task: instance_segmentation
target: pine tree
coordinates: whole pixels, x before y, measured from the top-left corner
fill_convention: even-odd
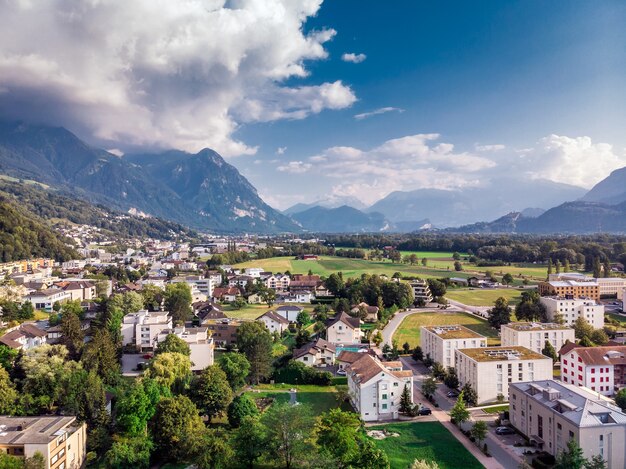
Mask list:
[[[545,356],[552,358],[554,364],[558,359],[557,353],[551,342],[547,341],[546,342],[544,349],[542,350],[542,354]]]
[[[561,264],[559,260],[557,258],[555,265],[555,270],[557,274],[561,273]]]
[[[450,416],[454,423],[460,427],[464,422],[468,421],[471,413],[467,410],[464,398],[464,391],[461,391],[454,406],[453,407],[450,412]]]
[[[408,415],[410,414],[413,408],[413,403],[411,394],[408,385],[405,385],[401,396],[400,405],[399,409],[401,413]]]
[[[548,262],[547,274],[550,275],[553,273],[553,268],[552,259],[550,258],[549,257]]]
[[[598,257],[594,257],[593,262],[593,277],[596,278],[600,278],[601,276],[601,265],[600,260]]]

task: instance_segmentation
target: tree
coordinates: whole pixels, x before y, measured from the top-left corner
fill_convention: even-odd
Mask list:
[[[508,286],[509,285],[513,283],[513,276],[509,273],[505,273],[502,278],[502,283],[503,283]]]
[[[28,457],[24,459],[24,466],[23,464],[24,469],[46,469],[46,461],[42,453],[36,450],[32,457]]]
[[[358,415],[352,412],[346,412],[339,409],[333,409],[320,416],[315,429],[317,440],[317,444],[321,447],[323,452],[327,453],[334,461],[334,467],[343,468],[352,467],[359,453],[359,442],[362,437],[360,430],[361,423]]]
[[[244,393],[234,398],[230,404],[229,404],[227,413],[229,424],[235,428],[239,427],[246,417],[255,417],[259,415],[259,410],[255,403],[249,395]]]
[[[247,416],[242,421],[240,426],[233,436],[232,445],[238,460],[246,464],[248,468],[252,469],[256,460],[262,456],[266,449],[266,429],[260,422],[258,418]]]
[[[379,347],[383,340],[383,338],[382,334],[380,330],[377,330],[376,335],[375,333],[372,339],[372,340],[376,347]]]
[[[500,326],[504,324],[509,324],[511,315],[511,310],[508,304],[508,300],[504,297],[500,297],[494,302],[494,307],[489,310],[489,314],[488,321],[491,326],[497,329],[500,329]]]
[[[202,414],[207,416],[210,424],[213,417],[219,416],[225,411],[232,400],[232,391],[228,383],[227,377],[223,370],[217,365],[210,365],[204,369],[196,379],[192,383],[191,391],[192,399]]]
[[[212,429],[206,429],[202,435],[201,444],[199,451],[194,458],[194,465],[199,469],[221,469],[227,467],[231,467],[232,458],[235,453],[228,443],[227,435],[223,431]]]
[[[606,332],[602,329],[595,329],[591,334],[589,338],[595,345],[600,346],[605,345],[609,342],[609,338]]]
[[[150,311],[158,311],[161,307],[163,301],[164,295],[164,291],[160,288],[154,285],[144,284],[141,289],[140,293],[143,299],[144,307]]]
[[[93,370],[89,372],[80,368],[76,368],[69,373],[64,380],[63,385],[63,392],[59,400],[59,404],[65,414],[75,415],[79,421],[86,422],[90,433],[96,429],[104,427],[109,424],[109,416],[106,410],[106,395],[105,388],[99,376]]]
[[[270,288],[264,288],[259,293],[261,298],[263,302],[267,304],[268,308],[271,308],[274,303],[276,300],[276,291]]]
[[[196,407],[190,399],[183,395],[165,398],[158,402],[155,414],[150,422],[150,429],[157,450],[165,460],[180,462],[186,461],[196,454],[201,443],[200,441],[204,433],[205,427]]]
[[[586,321],[582,316],[576,319],[574,324],[575,334],[576,339],[582,339],[586,336],[590,341],[592,333],[593,335],[594,330],[593,326]]]
[[[246,322],[240,326],[238,330],[237,341],[238,349],[244,353],[250,364],[250,371],[249,378],[253,383],[257,384],[263,379],[267,377],[271,374],[272,355],[272,338],[268,330],[262,323],[254,322]]]
[[[404,354],[409,354],[411,350],[411,347],[409,343],[407,342],[405,342],[402,347]]]
[[[73,359],[77,359],[80,355],[84,344],[84,333],[83,333],[79,317],[75,310],[75,308],[69,303],[63,306],[63,311],[61,317],[61,321],[60,325],[62,333],[61,339],[61,343],[66,346],[70,355]],[[78,305],[79,308],[82,314],[82,308]]]
[[[0,344],[0,366],[4,368],[5,370],[9,371],[13,369],[14,364],[17,359],[19,354],[18,350],[9,347],[3,344]]]
[[[0,414],[14,414],[14,407],[18,396],[17,392],[10,379],[8,372],[2,367],[0,367]]]
[[[432,371],[432,376],[439,381],[443,380],[446,374],[446,370],[441,363],[437,362],[434,362],[432,366],[431,373]]]
[[[461,391],[454,406],[450,411],[451,420],[460,427],[463,423],[469,420],[470,414],[466,407],[464,396],[464,391]]]
[[[117,349],[108,330],[100,328],[95,330],[91,341],[85,346],[81,359],[84,368],[95,371],[103,380],[107,385],[114,385],[118,382],[120,375],[120,367],[117,354]]]
[[[180,282],[166,285],[164,297],[166,310],[169,311],[172,318],[175,323],[183,322],[191,317],[192,311],[191,307],[192,297],[190,288],[186,283]]]
[[[457,260],[458,261],[454,261],[454,267],[455,271],[459,272],[463,270],[463,268],[461,262]]]
[[[233,302],[231,302],[231,305],[234,309],[239,310],[245,307],[247,304],[246,300],[241,296],[237,296]]]
[[[428,398],[432,397],[436,391],[437,389],[437,384],[434,378],[430,377],[429,377],[422,382],[422,393]]]
[[[606,462],[601,455],[597,454],[599,455],[594,455],[591,459],[586,462],[584,466],[584,469],[607,469],[607,465]]]
[[[551,343],[550,341],[546,340],[546,343],[544,349],[542,349],[542,354],[545,356],[552,358],[554,364],[558,360],[558,356],[556,351],[554,347]]]
[[[413,404],[413,400],[408,385],[405,384],[403,391],[401,395],[399,410],[402,414],[410,415],[413,410],[414,405]]]
[[[344,292],[345,287],[345,283],[342,276],[340,273],[331,273],[324,283],[326,287],[333,296],[338,297],[342,296]]]
[[[477,393],[472,387],[469,383],[465,383],[462,389],[464,399],[466,404],[470,406],[474,406],[477,405],[477,400],[478,398]]]
[[[142,436],[146,435],[148,421],[152,418],[156,411],[156,406],[166,390],[151,379],[144,378],[140,381],[137,381],[132,384],[131,388],[118,399],[115,406],[116,424],[119,430],[129,436]]]
[[[313,449],[310,440],[313,421],[310,408],[304,405],[294,406],[287,403],[275,404],[263,414],[262,421],[267,429],[268,441],[268,447],[274,456],[281,459],[286,469],[290,469],[307,454]]]
[[[311,318],[309,314],[305,311],[301,311],[297,316],[296,321],[297,323],[300,328],[307,326],[311,322]]]
[[[426,267],[428,263],[428,259],[425,257],[421,259],[421,262],[422,266]]]
[[[622,388],[622,389],[618,391],[615,397],[615,403],[623,410],[621,411],[626,411],[626,388]]]
[[[602,277],[601,270],[601,265],[599,257],[594,257],[593,260],[593,277],[596,278],[600,278]]]
[[[552,260],[550,257],[548,260],[547,272],[548,276],[552,274],[553,272],[553,265]]]
[[[586,460],[583,455],[583,451],[574,439],[570,439],[567,444],[567,449],[560,452],[557,457],[554,469],[583,469],[587,461]]]
[[[409,469],[440,469],[440,466],[435,461],[419,460],[416,459],[411,465]]]
[[[233,352],[221,354],[218,360],[218,364],[226,375],[229,384],[232,390],[235,391],[242,388],[245,384],[250,371],[250,363],[244,354]]]
[[[427,279],[427,281],[429,288],[431,292],[434,297],[441,297],[445,296],[447,289],[446,290],[446,285],[442,282],[438,280],[434,279]]]
[[[184,390],[187,386],[191,377],[191,362],[188,356],[183,355],[179,353],[169,353],[165,352],[158,355],[151,361],[148,369],[145,374],[146,377],[154,379],[158,384],[166,388],[175,392]]]
[[[388,458],[385,452],[377,447],[372,440],[362,438],[360,442],[360,448],[357,459],[353,465],[354,468],[365,469],[390,469],[390,464]]]
[[[150,456],[154,446],[152,439],[146,436],[136,437],[124,437],[119,435],[114,437],[112,446],[106,453],[104,458],[106,467],[118,469],[148,469],[150,466]]]
[[[452,256],[452,258],[456,261],[460,261],[461,257],[459,253],[458,252],[454,252]]]
[[[446,386],[450,389],[457,389],[459,385],[459,382],[455,368],[451,367],[448,367],[445,374],[443,381]]]
[[[310,342],[311,338],[311,334],[309,330],[305,329],[299,329],[296,335],[295,340],[295,344],[297,348],[303,347],[306,344]]]
[[[412,358],[416,361],[422,361],[424,356],[423,355],[423,351],[421,347],[420,346],[416,346],[414,350],[413,349]]]
[[[515,308],[515,313],[518,321],[543,321],[547,320],[547,316],[545,306],[540,301],[540,297],[537,291],[524,291],[521,296],[521,300]]]
[[[174,334],[168,334],[163,342],[158,344],[155,350],[155,356],[164,353],[178,353],[189,357],[191,352],[190,347],[184,340]]]
[[[473,436],[476,441],[478,446],[480,446],[482,441],[485,439],[488,430],[486,422],[481,420],[475,422],[470,431],[471,436]]]

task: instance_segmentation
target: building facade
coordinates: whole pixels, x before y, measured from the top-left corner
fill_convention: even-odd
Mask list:
[[[487,347],[487,338],[461,325],[444,325],[440,326],[421,326],[420,342],[424,356],[429,356],[430,358],[446,367],[455,367],[455,349],[461,349]]]
[[[409,283],[413,291],[414,297],[414,301],[417,302],[420,300],[427,304],[433,301],[433,297],[427,282],[424,280],[416,280]]]
[[[121,326],[122,346],[130,345],[134,345],[139,352],[152,349],[157,341],[157,337],[163,330],[172,329],[172,319],[167,312],[150,312],[146,310],[142,310],[136,313],[132,313],[125,315]]]
[[[626,387],[626,346],[612,346],[590,347],[586,348],[573,343],[565,346],[559,352],[561,359],[561,380],[566,383],[585,387],[606,396],[612,396],[620,389]]]
[[[501,340],[502,346],[520,346],[525,347],[537,353],[541,353],[549,341],[557,352],[564,346],[567,341],[575,342],[575,332],[573,328],[561,324],[549,323],[512,322],[501,326]]]
[[[596,300],[600,300],[600,286],[594,279],[591,281],[567,280],[560,280],[541,282],[538,285],[538,291],[541,296],[554,296],[563,297],[570,296],[576,298],[586,298]]]
[[[361,342],[360,319],[352,317],[345,313],[341,313],[334,318],[328,323],[326,332],[328,342],[335,344],[358,344]]]
[[[601,329],[604,325],[604,306],[591,299],[579,298],[569,295],[566,297],[562,296],[544,297],[540,297],[540,302],[545,306],[548,319],[553,322],[559,316],[567,326],[573,326],[580,316],[584,319],[596,329]]]

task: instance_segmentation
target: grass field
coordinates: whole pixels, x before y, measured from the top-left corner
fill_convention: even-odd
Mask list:
[[[407,341],[413,347],[420,345],[420,327],[434,325],[462,325],[489,338],[488,345],[499,345],[500,341],[495,330],[490,327],[487,322],[469,314],[455,312],[451,313],[445,312],[426,312],[422,313],[417,313],[407,316],[399,326],[393,337],[398,343],[400,347]]]
[[[317,416],[331,409],[340,407],[341,403],[337,399],[337,391],[338,387],[334,385],[328,386],[302,385],[278,384],[261,384],[255,388],[260,392],[250,392],[252,398],[265,397],[273,397],[276,402],[289,402],[289,390],[294,388],[297,389],[296,396],[296,400],[302,404],[309,405],[312,409],[313,415]],[[345,410],[352,410],[348,403],[341,406]]]
[[[522,291],[515,288],[485,289],[459,288],[461,289],[447,289],[446,298],[457,301],[470,306],[493,306],[493,305],[497,298],[502,297],[508,299],[510,305],[515,305],[520,302]]]
[[[614,320],[618,321],[622,327],[626,327],[626,317],[622,315],[613,313],[606,313],[605,315]]]
[[[511,273],[517,283],[521,283],[522,276],[531,277],[537,280],[546,278],[546,267],[534,265],[519,265],[496,267],[478,267],[462,261],[463,271],[457,273],[454,269],[454,261],[450,252],[414,252],[420,260],[417,265],[401,264],[395,264],[388,260],[374,261],[327,256],[322,256],[317,260],[296,260],[292,257],[277,257],[265,259],[253,260],[235,265],[236,268],[259,267],[267,271],[276,272],[306,273],[310,272],[322,276],[327,276],[332,273],[342,271],[345,277],[357,277],[365,273],[392,276],[396,271],[408,276],[419,276],[425,278],[448,277],[468,277],[490,271],[497,275]],[[421,265],[421,260],[424,256],[428,259],[426,267]],[[410,252],[403,252],[403,254],[410,254]]]
[[[439,422],[416,422],[412,423],[401,423],[370,427],[379,430],[385,429],[388,431],[398,433],[400,437],[389,437],[382,440],[374,440],[377,447],[385,451],[389,459],[391,469],[406,469],[416,459],[431,461],[436,461],[441,469],[479,469],[483,467],[475,457]]]
[[[485,413],[492,414],[498,413],[509,410],[509,405],[507,404],[503,404],[503,405],[486,408],[482,409]]]
[[[269,309],[266,304],[253,304],[251,305],[247,305],[240,309],[236,309],[229,305],[223,305],[223,311],[230,317],[240,319],[248,319],[253,320],[260,316],[265,312],[269,310],[273,310],[280,306],[275,304]],[[304,308],[305,311],[312,313],[313,309],[313,305],[307,304],[305,305],[298,305]]]

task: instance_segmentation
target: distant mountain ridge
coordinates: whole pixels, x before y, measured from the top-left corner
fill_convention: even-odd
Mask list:
[[[383,215],[378,213],[371,213],[367,214],[347,205],[336,208],[328,208],[317,206],[305,210],[291,215],[292,219],[298,222],[305,230],[329,233],[368,232],[374,232],[383,231],[389,228],[389,224]]]
[[[66,191],[84,199],[124,211],[133,209],[195,228],[223,232],[244,232],[273,233],[300,229],[290,219],[274,210],[262,201],[254,187],[231,165],[215,152],[206,149],[194,155],[176,151],[166,152],[155,155],[135,155],[119,157],[105,151],[91,147],[64,128],[0,122],[0,173],[19,178],[32,179]]]
[[[606,178],[595,185],[582,199],[583,201],[590,202],[599,202],[609,204],[619,204],[626,201],[626,167],[614,171]]]

